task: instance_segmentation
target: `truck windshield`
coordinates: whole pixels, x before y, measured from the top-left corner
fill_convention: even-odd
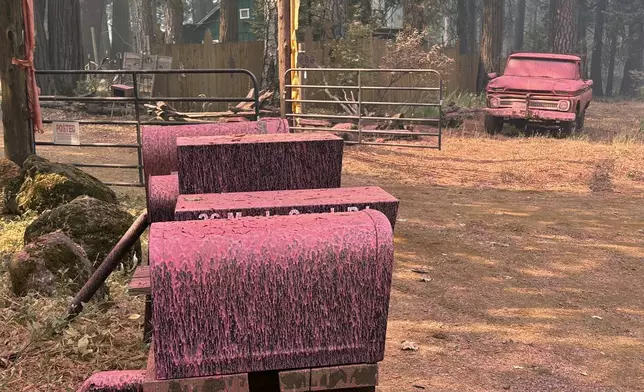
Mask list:
[[[519,58],[511,58],[507,63],[504,75],[510,76],[533,77],[540,77],[558,79],[577,79],[577,63],[570,61],[554,60]]]

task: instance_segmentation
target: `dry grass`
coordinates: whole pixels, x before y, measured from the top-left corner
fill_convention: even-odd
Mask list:
[[[611,100],[609,101],[601,101],[593,103],[587,112],[585,131],[580,136],[591,141],[604,141],[622,143],[644,143],[644,101],[633,101]]]
[[[386,356],[381,368],[383,392],[417,391],[414,385],[442,391],[484,391],[497,390],[538,391],[643,391],[644,314],[641,267],[644,220],[641,209],[644,192],[644,145],[637,141],[644,103],[594,103],[588,115],[586,133],[571,139],[489,137],[482,132],[480,122],[468,121],[462,129],[449,131],[442,150],[346,147],[344,185],[380,185],[401,199],[400,222],[396,228],[396,268],[393,285]],[[15,297],[10,294],[7,274],[0,268],[0,391],[72,391],[93,371],[144,368],[146,348],[142,345],[142,317],[134,320],[129,316],[143,313],[143,300],[126,295],[126,277],[118,272],[109,282],[114,304],[105,309],[93,304],[66,330],[61,330],[61,318],[70,298]],[[130,151],[117,150],[43,149],[46,156],[63,161],[134,162],[137,156]],[[0,254],[18,250],[27,220],[1,223]],[[97,127],[83,135],[93,141],[131,141],[131,129]],[[144,206],[142,189],[119,189],[119,196],[127,209],[137,214]],[[114,181],[135,179],[132,172],[94,170],[95,174]],[[401,340],[413,340],[421,346],[417,353],[399,351]],[[413,268],[428,269],[431,282],[420,282]]]
[[[606,161],[615,162],[611,167],[607,167],[616,192],[644,191],[644,185],[640,174],[644,165],[644,144],[626,143],[592,143],[581,140],[559,140],[541,137],[527,138],[494,138],[447,137],[442,152],[415,149],[397,150],[393,149],[383,150],[360,148],[351,148],[346,160],[349,164],[346,169],[348,173],[357,175],[365,173],[384,179],[395,178],[402,184],[415,185],[427,185],[543,191],[589,192],[598,164]]]
[[[83,315],[66,328],[63,316],[71,298],[62,295],[46,298],[34,295],[16,299],[10,292],[10,283],[6,272],[0,270],[0,357],[0,391],[74,391],[87,376],[95,371],[113,369],[135,369],[144,367],[146,356],[142,341],[142,316],[138,316],[143,310],[142,301],[128,296],[126,292],[126,278],[118,273],[108,281],[113,301],[109,304],[87,304]]]
[[[111,369],[135,369],[144,366],[146,357],[145,348],[142,343],[142,300],[129,296],[126,292],[128,277],[116,272],[108,281],[112,299],[110,303],[88,303],[82,316],[67,326],[63,317],[71,298],[62,292],[67,290],[61,288],[61,293],[49,298],[33,295],[19,298],[12,295],[10,281],[4,262],[0,262],[0,391],[73,391],[90,374],[96,371]],[[0,221],[0,261],[22,247],[24,230],[34,217],[26,217],[20,220]]]

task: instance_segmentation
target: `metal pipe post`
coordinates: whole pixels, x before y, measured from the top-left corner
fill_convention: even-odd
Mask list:
[[[125,255],[141,236],[149,224],[147,211],[140,215],[106,257],[102,263],[84,285],[71,302],[67,311],[67,319],[70,320],[76,317],[83,309],[83,303],[89,302],[97,291],[104,283],[109,276],[116,268]]]

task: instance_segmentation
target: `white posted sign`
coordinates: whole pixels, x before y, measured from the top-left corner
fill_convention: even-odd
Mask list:
[[[80,127],[79,122],[54,122],[53,124],[54,144],[69,145],[80,145]]]

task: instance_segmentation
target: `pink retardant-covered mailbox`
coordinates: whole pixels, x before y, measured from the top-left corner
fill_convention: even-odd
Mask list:
[[[304,189],[331,188],[340,187],[342,163],[343,139],[332,134],[316,132],[312,133],[199,137],[177,138],[179,166],[179,187],[181,194],[217,193]]]
[[[377,211],[364,210],[349,213],[278,216],[262,218],[154,223],[150,232],[150,268],[152,293],[155,302],[153,311],[156,375],[159,380],[272,370],[309,368],[359,363],[374,363],[383,360],[393,261],[393,235],[387,216]]]
[[[379,187],[354,187],[350,188],[315,189],[215,194],[179,195],[174,215],[175,221],[221,219],[237,218],[251,216],[296,215],[300,214],[352,212],[367,209],[372,209],[384,213],[394,228],[399,203],[397,199]]]
[[[150,176],[148,186],[149,189],[148,194],[148,209],[150,222],[164,222],[174,220],[174,212],[179,194],[178,183],[179,183],[177,174],[162,176]]]
[[[108,371],[96,373],[89,378],[78,388],[76,392],[143,392],[143,385],[145,381],[145,370],[130,371],[126,370],[120,371]]]
[[[286,121],[281,119],[264,119],[259,121],[232,123],[200,124],[194,124],[174,126],[145,126],[142,131],[142,143],[143,159],[146,182],[149,176],[168,175],[178,170],[176,141],[178,137],[206,136],[223,135],[288,133],[289,129]]]

